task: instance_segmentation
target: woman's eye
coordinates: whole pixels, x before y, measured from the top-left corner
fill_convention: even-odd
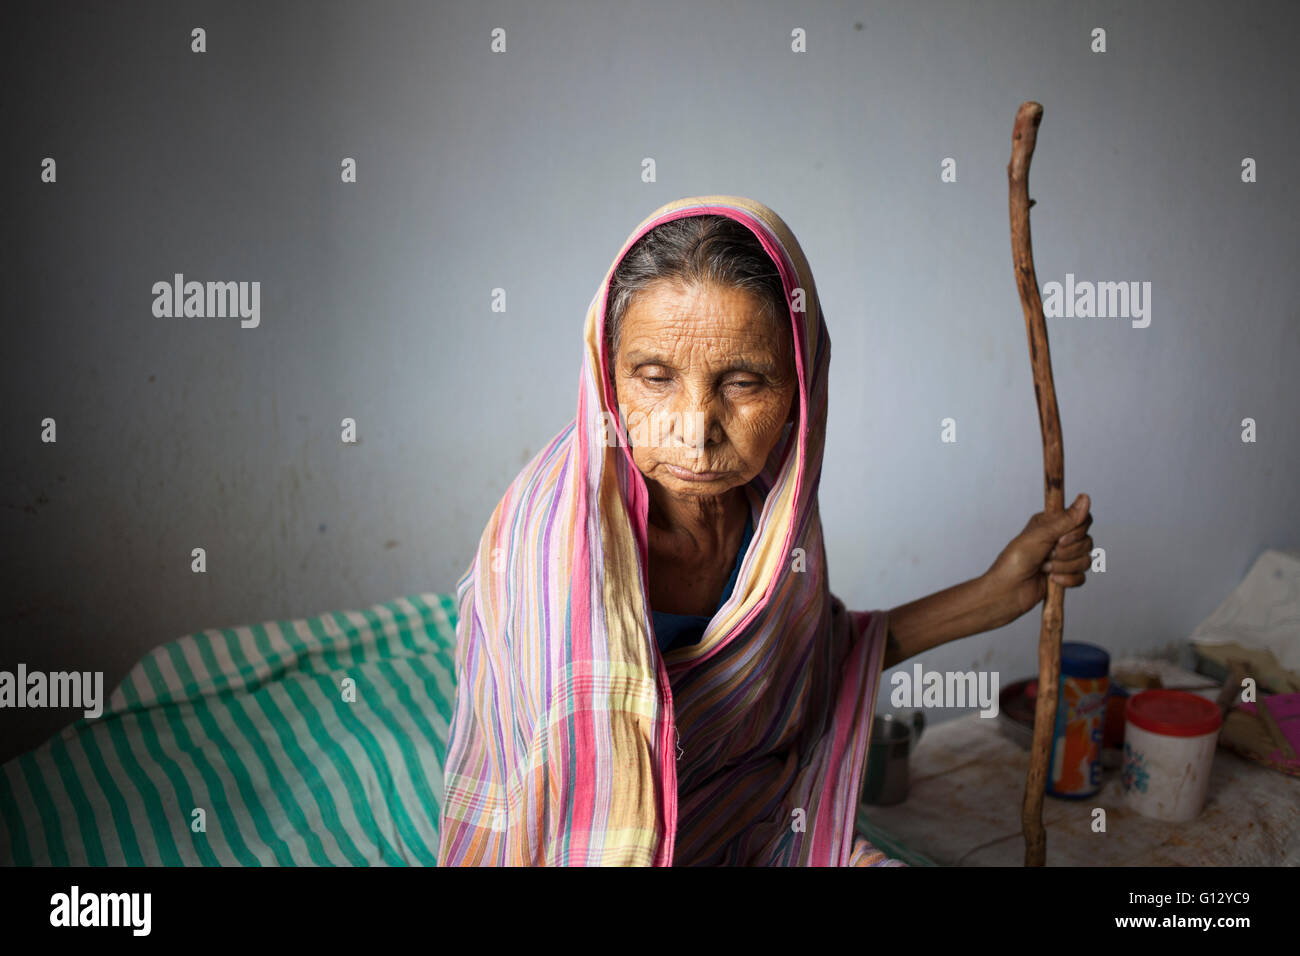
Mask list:
[[[762,383],[752,380],[742,380],[728,383],[730,386],[744,390],[749,390],[757,387]]]
[[[669,378],[661,376],[646,376],[643,380],[653,383],[660,384],[670,382]]]

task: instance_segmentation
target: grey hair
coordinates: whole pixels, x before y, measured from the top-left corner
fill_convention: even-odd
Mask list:
[[[631,246],[611,277],[606,303],[605,350],[611,367],[619,347],[622,322],[628,308],[636,295],[655,282],[666,279],[691,284],[709,284],[745,290],[755,296],[762,304],[769,320],[786,319],[789,307],[779,271],[754,234],[741,223],[722,215],[709,214],[676,219],[653,228]]]

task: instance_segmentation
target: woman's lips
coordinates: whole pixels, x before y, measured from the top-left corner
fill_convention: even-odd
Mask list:
[[[701,482],[715,481],[725,476],[726,472],[694,472],[688,469],[675,465],[664,463],[664,467],[673,475],[681,480]]]

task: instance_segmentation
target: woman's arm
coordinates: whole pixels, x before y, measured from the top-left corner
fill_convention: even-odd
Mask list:
[[[884,667],[890,668],[924,651],[956,639],[1000,627],[1020,616],[1025,611],[1009,603],[1007,594],[996,586],[986,574],[895,608],[889,611],[886,649]]]
[[[1034,515],[1021,533],[1009,543],[984,575],[889,610],[884,668],[890,668],[919,653],[952,640],[1001,627],[1027,612],[1042,600],[1050,573],[1065,587],[1076,587],[1084,583],[1093,543],[1087,531],[1092,521],[1088,496],[1080,495],[1068,510],[1049,516],[1042,512]]]

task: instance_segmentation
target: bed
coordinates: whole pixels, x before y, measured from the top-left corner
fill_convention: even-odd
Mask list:
[[[163,645],[146,655],[114,690],[97,720],[80,719],[49,741],[0,767],[0,863],[11,865],[436,865],[445,748],[454,700],[455,603],[451,595],[419,594],[353,612],[195,633]]]

